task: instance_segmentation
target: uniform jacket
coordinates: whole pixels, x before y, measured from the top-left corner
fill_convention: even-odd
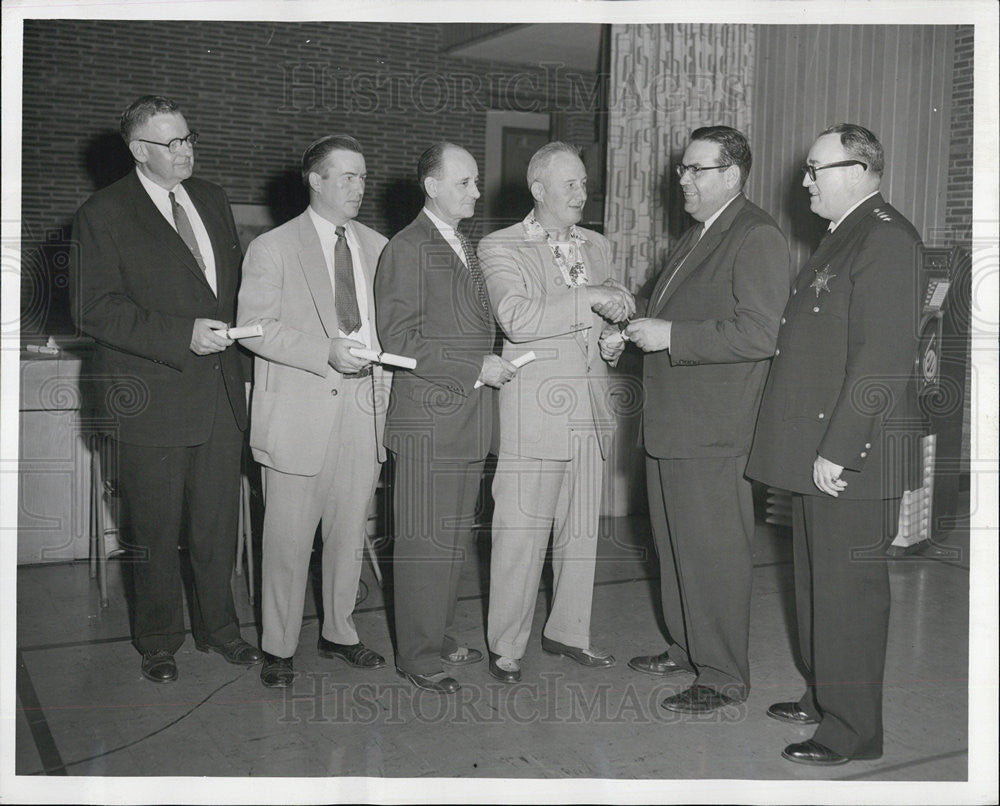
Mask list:
[[[255,239],[249,246],[243,268],[243,282],[239,296],[239,326],[262,325],[264,336],[245,339],[242,343],[255,354],[250,443],[256,460],[281,472],[314,476],[322,468],[332,427],[343,404],[344,377],[329,364],[330,340],[339,336],[333,289],[319,237],[306,209],[301,215]],[[391,374],[376,364],[369,384],[363,384],[363,405],[372,412],[371,432],[357,438],[373,439],[379,446],[379,459],[384,461],[381,440]],[[372,283],[378,256],[387,239],[373,230],[355,221],[350,224],[360,244],[362,264],[368,283]],[[369,319],[375,339],[373,293],[369,293]]]
[[[413,358],[418,362],[414,371],[396,371],[392,388],[384,444],[395,453],[424,455],[429,446],[432,458],[444,461],[479,461],[488,454],[493,431],[494,390],[486,385],[475,389],[485,354],[493,352],[497,329],[491,315],[482,308],[475,284],[467,268],[425,213],[421,212],[410,224],[390,240],[381,257],[375,279],[375,295],[378,327],[384,350]]]
[[[484,237],[479,246],[479,255],[497,322],[504,333],[503,357],[509,361],[533,350],[537,359],[519,369],[513,380],[500,388],[500,452],[522,457],[565,460],[572,457],[571,431],[597,434],[602,454],[606,459],[616,422],[609,391],[607,368],[599,353],[598,340],[605,321],[591,310],[586,286],[568,287],[543,235],[529,234],[522,222]],[[582,254],[590,284],[600,284],[610,277],[611,247],[604,235],[582,228],[577,228],[583,237]]]
[[[649,297],[648,316],[671,321],[671,349],[644,355],[643,441],[647,454],[659,458],[683,458],[742,456],[748,454],[769,360],[774,351],[779,319],[793,279],[786,240],[769,214],[740,195],[728,205],[687,255],[703,226],[700,222],[683,236]]]
[[[817,454],[845,468],[842,477],[848,485],[841,498],[872,499],[895,497],[917,485],[914,474],[919,471],[919,438],[922,430],[917,410],[913,370],[918,344],[920,238],[913,226],[878,194],[860,205],[822,242],[798,276],[783,316],[776,353],[764,393],[748,474],[769,485],[798,493],[822,495],[812,481],[812,467]]]
[[[236,344],[219,353],[200,356],[190,350],[194,319],[203,317],[233,323],[242,254],[226,193],[216,185],[192,177],[182,183],[198,211],[210,237],[216,265],[218,294],[214,293],[189,248],[156,207],[134,172],[90,197],[78,211],[73,222],[70,280],[74,320],[79,329],[96,340],[93,372],[99,382],[103,412],[114,424],[114,435],[125,443],[153,446],[189,446],[204,443],[211,433],[220,377],[224,383],[235,420],[241,429],[246,427],[244,374]]]

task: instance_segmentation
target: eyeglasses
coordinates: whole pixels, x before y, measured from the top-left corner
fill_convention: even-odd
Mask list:
[[[167,148],[171,154],[179,153],[182,148],[186,145],[193,147],[197,142],[200,134],[196,131],[191,131],[187,136],[179,138],[175,138],[166,143],[138,138],[134,138],[141,142],[158,145]]]
[[[821,165],[803,165],[801,169],[804,173],[808,175],[812,181],[816,181],[816,171],[838,167],[845,167],[855,165],[860,165],[867,171],[868,165],[858,160],[844,160]]]
[[[712,166],[702,166],[678,164],[675,167],[675,171],[678,177],[682,178],[686,173],[690,172],[695,180],[703,171],[724,169],[730,167],[732,163],[724,164]]]

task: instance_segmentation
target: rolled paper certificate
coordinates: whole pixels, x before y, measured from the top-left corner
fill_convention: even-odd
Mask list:
[[[368,360],[377,363],[411,370],[415,368],[418,362],[414,359],[409,357],[379,352],[371,349],[350,347],[349,352],[356,357]]]
[[[215,332],[228,338],[235,340],[252,337],[259,337],[263,336],[263,330],[260,324],[244,327],[231,327],[226,329],[216,330]]]
[[[519,368],[537,359],[534,351],[530,351],[514,359],[512,359],[510,363],[516,367]],[[479,388],[484,385],[481,381],[477,380],[473,388]]]

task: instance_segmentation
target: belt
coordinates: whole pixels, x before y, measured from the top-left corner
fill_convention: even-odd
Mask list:
[[[364,378],[370,376],[373,370],[371,364],[367,365],[357,372],[353,373],[343,373],[341,377],[348,379]]]

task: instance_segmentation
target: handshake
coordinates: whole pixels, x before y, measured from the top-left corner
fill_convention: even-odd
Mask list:
[[[588,286],[589,299],[592,310],[611,323],[627,322],[636,312],[636,306],[634,297],[630,291],[618,281],[609,278],[602,285]]]

